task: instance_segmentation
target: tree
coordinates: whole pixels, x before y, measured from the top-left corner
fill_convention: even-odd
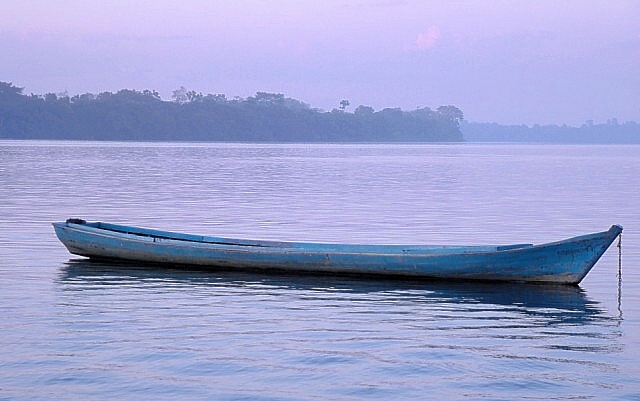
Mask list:
[[[203,98],[204,97],[202,93],[200,92],[196,92],[195,90],[191,90],[185,93],[188,101],[190,102],[194,102],[201,101]]]
[[[455,106],[451,105],[441,106],[436,109],[436,110],[441,116],[445,118],[450,119],[458,123],[464,120],[464,116],[462,110]]]
[[[344,99],[340,101],[340,107],[338,108],[344,112],[346,109],[350,104],[349,100]]]
[[[221,94],[208,94],[204,96],[203,100],[209,102],[222,103],[226,103],[228,100],[225,94],[219,93]]]
[[[57,100],[57,95],[54,93],[46,93],[44,97],[45,101],[49,103],[55,103]]]
[[[359,105],[354,111],[354,114],[359,115],[372,115],[374,112],[374,108],[370,106]]]
[[[145,96],[153,98],[157,100],[161,100],[161,98],[159,92],[155,90],[151,91],[151,90],[146,89],[142,91],[142,94]]]
[[[270,93],[266,92],[258,91],[254,97],[249,97],[246,101],[253,102],[269,104],[283,104],[285,99],[284,94],[274,93]]]
[[[424,120],[434,120],[439,118],[440,116],[441,115],[437,112],[432,110],[428,107],[423,107],[421,108],[416,108],[416,110],[410,112],[411,115],[419,119]]]
[[[179,86],[181,87],[173,91],[172,92],[172,99],[177,103],[186,103],[189,99],[187,95],[187,89],[183,86]]]
[[[0,80],[0,98],[10,98],[14,97],[21,96],[24,89],[24,88],[19,87],[15,86],[10,82],[1,82]]]

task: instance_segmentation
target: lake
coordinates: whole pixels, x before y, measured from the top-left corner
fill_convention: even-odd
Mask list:
[[[640,399],[640,145],[434,144],[309,144],[123,143],[0,140],[0,399],[216,399],[225,400],[488,399],[493,400]],[[561,286],[378,279],[223,271],[198,271],[92,262],[69,254],[57,240],[50,223],[71,217],[202,234],[267,239],[328,242],[466,244],[541,243],[608,229],[613,224],[623,225],[621,256],[613,245],[579,286]]]

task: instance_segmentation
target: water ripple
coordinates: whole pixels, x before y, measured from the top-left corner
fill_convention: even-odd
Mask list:
[[[139,144],[0,141],[0,312],[0,399],[241,399],[264,400],[335,399],[632,399],[640,395],[637,345],[640,322],[638,277],[640,207],[639,147],[563,147],[476,145],[279,145],[213,144]],[[186,270],[90,262],[70,256],[55,239],[50,222],[79,217],[197,233],[280,239],[382,243],[474,243],[541,242],[605,228],[614,223],[625,224],[623,281],[617,281],[618,254],[608,251],[581,287],[436,282],[223,271]]]

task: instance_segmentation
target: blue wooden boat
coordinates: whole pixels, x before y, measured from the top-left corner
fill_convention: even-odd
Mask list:
[[[370,245],[286,242],[239,239],[186,234],[98,222],[89,222],[79,219],[70,219],[65,222],[52,223],[57,236],[71,253],[85,257],[164,264],[226,268],[257,269],[368,275],[388,275],[446,279],[536,282],[578,284],[587,274],[622,231],[622,226],[614,225],[606,231],[538,245],[526,244],[478,246],[434,245]]]

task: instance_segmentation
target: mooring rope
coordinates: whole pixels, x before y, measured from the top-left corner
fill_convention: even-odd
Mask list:
[[[617,294],[618,317],[621,321],[623,316],[621,302],[622,296],[622,273],[621,269],[622,261],[621,245],[622,237],[622,233],[620,233],[618,237],[618,245],[617,243],[618,251],[618,272],[617,277],[618,281]]]

